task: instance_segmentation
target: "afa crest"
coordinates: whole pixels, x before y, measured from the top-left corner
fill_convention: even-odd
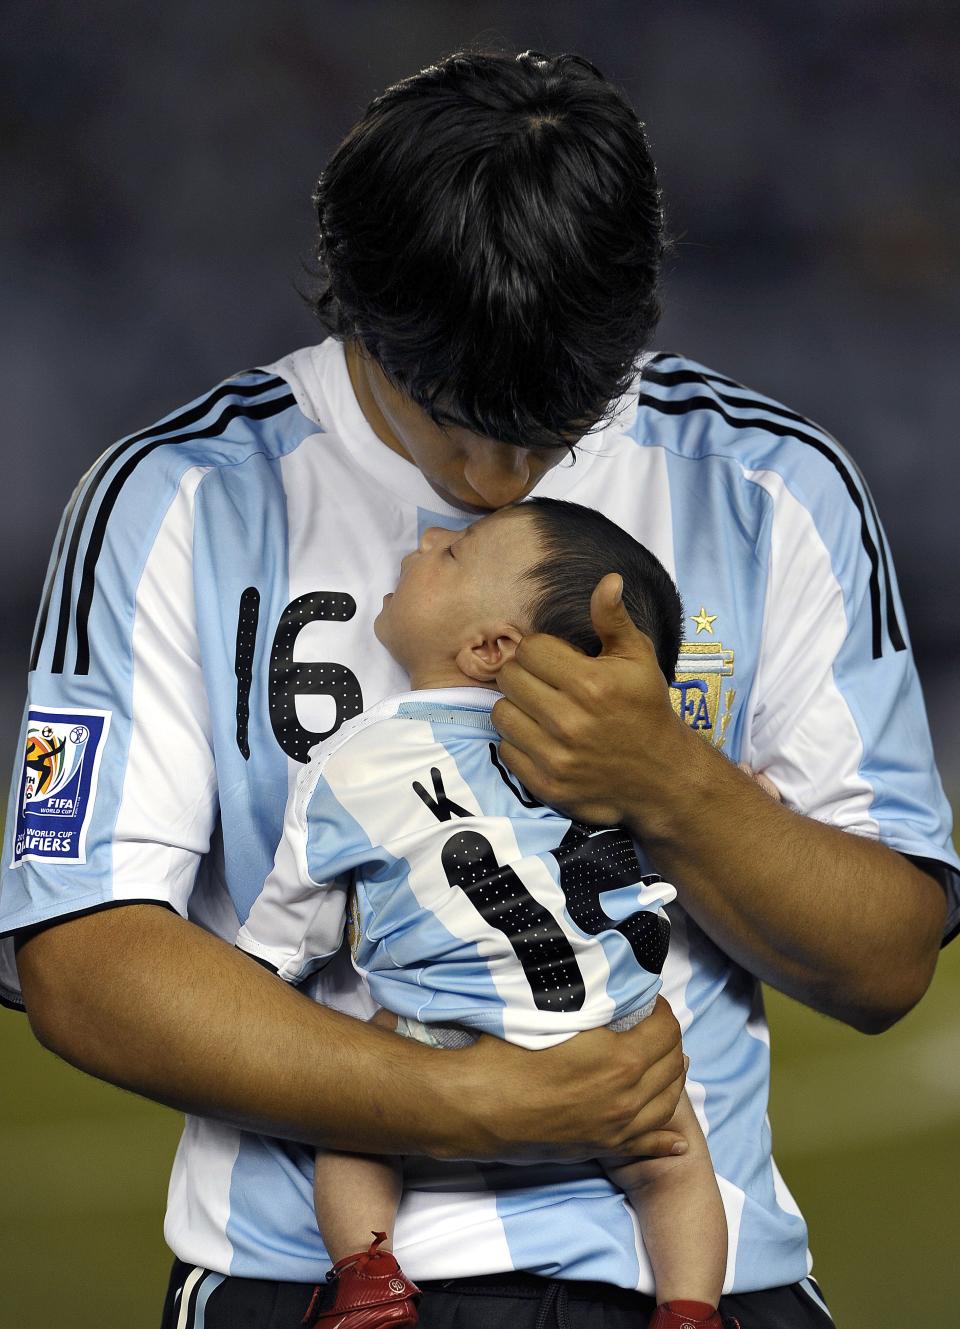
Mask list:
[[[723,749],[736,695],[735,688],[724,684],[724,679],[732,677],[734,670],[734,650],[724,647],[720,641],[685,641],[681,643],[675,680],[670,687],[670,696],[674,711],[683,722],[699,732],[719,750]],[[702,606],[699,614],[690,616],[697,628],[697,635],[705,631],[712,636],[717,615],[709,615]]]

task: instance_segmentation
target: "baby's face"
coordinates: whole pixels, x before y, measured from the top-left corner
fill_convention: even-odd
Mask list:
[[[510,623],[524,633],[527,619],[526,574],[542,557],[533,519],[515,508],[484,517],[461,531],[434,526],[425,530],[418,548],[404,557],[395,591],[387,595],[373,627],[376,635],[409,674],[431,662],[455,659],[463,645]]]

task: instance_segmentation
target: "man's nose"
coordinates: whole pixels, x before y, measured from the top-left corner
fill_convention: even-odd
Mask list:
[[[491,442],[478,445],[471,450],[465,465],[464,474],[467,481],[484,502],[494,509],[516,501],[525,496],[530,487],[530,477],[529,452],[524,448],[503,443]]]

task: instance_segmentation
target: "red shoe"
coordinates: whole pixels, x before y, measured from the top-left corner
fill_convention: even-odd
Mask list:
[[[705,1318],[694,1318],[679,1314],[667,1303],[658,1305],[649,1323],[648,1329],[739,1329],[738,1321],[730,1319],[724,1321],[717,1310]]]
[[[345,1257],[335,1263],[326,1280],[337,1284],[334,1305],[317,1310],[326,1289],[323,1284],[316,1286],[302,1324],[309,1327],[320,1326],[324,1329],[399,1329],[419,1323],[415,1301],[421,1296],[420,1289],[407,1278],[391,1253],[377,1249],[386,1238],[386,1233],[373,1233],[375,1239],[367,1251]]]

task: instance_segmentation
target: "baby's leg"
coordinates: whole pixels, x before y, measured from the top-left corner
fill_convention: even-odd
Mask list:
[[[318,1150],[315,1165],[314,1198],[317,1220],[325,1246],[333,1263],[368,1248],[372,1233],[383,1232],[387,1234],[383,1249],[392,1249],[394,1226],[401,1193],[400,1165],[389,1158]]]
[[[657,1303],[692,1302],[703,1303],[703,1314],[695,1315],[686,1310],[686,1319],[708,1319],[709,1311],[715,1310],[721,1293],[727,1257],[727,1226],[707,1143],[685,1092],[667,1129],[682,1132],[688,1143],[688,1152],[680,1156],[613,1162],[607,1165],[608,1175],[626,1194],[637,1215],[655,1278]]]
[[[317,1220],[325,1246],[333,1262],[367,1249],[373,1232],[385,1232],[388,1236],[382,1248],[392,1249],[394,1228],[402,1185],[400,1161],[387,1157],[318,1150],[315,1159],[314,1200]],[[390,1029],[396,1029],[396,1017],[381,1009],[372,1018],[371,1022]]]

